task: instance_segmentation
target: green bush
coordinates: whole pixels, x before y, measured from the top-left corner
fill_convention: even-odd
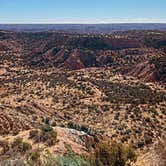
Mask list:
[[[87,162],[80,157],[78,156],[71,156],[73,157],[69,156],[61,156],[63,157],[59,157],[57,162],[59,166],[87,166]]]
[[[128,160],[129,161],[135,161],[136,159],[136,155],[134,151],[131,147],[125,148],[122,144],[114,143],[110,144],[109,142],[105,142],[101,141],[96,146],[94,150],[90,155],[89,161],[90,159],[91,166],[125,166]]]
[[[56,162],[57,166],[87,166],[89,165],[87,161],[80,156],[75,154],[65,154],[67,155],[59,156],[56,158]]]

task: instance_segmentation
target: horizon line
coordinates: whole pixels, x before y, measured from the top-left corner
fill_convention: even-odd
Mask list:
[[[42,24],[45,25],[63,25],[61,24],[76,25],[80,24],[83,25],[91,25],[100,24],[98,25],[103,24],[166,24],[166,22],[102,22],[90,23],[86,22],[88,23],[84,22],[86,23],[80,22],[59,22],[55,23],[51,22],[50,23],[44,22],[46,23],[42,22],[36,22],[38,23],[33,22],[29,22],[23,23],[20,22],[14,23],[10,22],[12,23],[0,23],[0,25],[31,25],[29,24],[34,25]]]

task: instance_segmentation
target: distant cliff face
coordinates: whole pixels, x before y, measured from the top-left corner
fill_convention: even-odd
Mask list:
[[[110,67],[116,70],[121,71],[126,74],[140,78],[149,81],[165,81],[165,61],[162,61],[165,59],[166,37],[166,32],[156,31],[132,31],[115,33],[110,35],[106,34],[105,35],[99,34],[76,34],[48,32],[31,33],[27,33],[7,32],[2,31],[0,34],[0,51],[5,51],[22,52],[22,58],[24,65],[34,68],[36,67],[41,68],[54,67],[75,70],[86,68],[95,67]]]

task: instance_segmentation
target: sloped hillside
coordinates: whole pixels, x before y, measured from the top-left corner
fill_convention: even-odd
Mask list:
[[[145,81],[160,82],[166,82],[166,56],[156,57],[158,56],[154,57],[149,61],[139,63],[128,68],[125,71],[128,75],[136,77],[141,79]]]
[[[52,32],[30,33],[21,33],[5,32],[1,31],[0,36],[1,49],[0,52],[0,165],[9,165],[8,162],[13,162],[17,165],[24,165],[23,163],[31,162],[30,165],[42,165],[43,159],[46,164],[45,157],[53,162],[71,163],[75,162],[88,163],[92,166],[100,165],[101,162],[105,166],[121,161],[124,164],[136,164],[143,163],[145,158],[151,164],[150,160],[153,155],[152,147],[161,139],[163,134],[166,129],[166,96],[165,75],[166,63],[165,59],[166,55],[163,49],[163,46],[159,47],[146,43],[144,39],[147,35],[150,41],[149,35],[153,32],[130,32],[110,34],[111,35],[72,34]],[[157,163],[160,153],[155,154],[154,158]],[[159,146],[158,150],[161,151],[162,161],[164,161],[163,152]],[[164,32],[160,32],[159,40]],[[139,157],[136,163],[136,153]],[[159,32],[154,31],[155,35]],[[128,145],[129,149],[124,146]]]

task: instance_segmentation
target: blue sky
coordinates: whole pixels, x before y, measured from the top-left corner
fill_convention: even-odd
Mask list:
[[[0,23],[103,23],[136,22],[159,22],[166,23],[166,0],[0,0]]]

